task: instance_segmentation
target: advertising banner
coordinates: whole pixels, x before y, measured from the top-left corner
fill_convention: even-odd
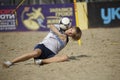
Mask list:
[[[12,13],[13,11],[16,7],[17,6],[1,6],[0,9],[0,32],[11,31],[47,31],[50,29],[48,28],[50,24],[58,24],[59,22],[60,17],[65,17],[63,16],[69,17],[72,21],[72,25],[74,26],[76,25],[75,20],[74,9],[73,4],[59,4],[55,5],[56,4],[52,5],[35,5],[21,6],[20,9],[19,7],[15,13]]]
[[[120,1],[116,2],[118,1],[114,2],[100,2],[88,3],[88,7],[87,5],[88,9],[88,17],[89,27],[120,27]]]
[[[0,31],[9,30],[15,30],[16,28],[16,15],[14,14],[12,14],[12,12],[15,7],[16,6],[7,7],[9,6],[3,6],[5,7],[0,7]]]

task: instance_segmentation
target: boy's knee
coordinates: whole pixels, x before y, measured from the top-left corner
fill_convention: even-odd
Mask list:
[[[35,51],[34,49],[34,57],[36,57],[40,56],[41,52],[41,50],[40,49],[36,49]]]
[[[67,55],[65,55],[62,57],[63,61],[67,61],[69,59]]]

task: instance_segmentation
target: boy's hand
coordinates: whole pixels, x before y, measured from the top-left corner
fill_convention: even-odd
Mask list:
[[[59,38],[64,41],[66,40],[66,35],[62,34],[59,34]]]

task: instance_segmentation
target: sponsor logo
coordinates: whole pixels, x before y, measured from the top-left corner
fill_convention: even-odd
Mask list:
[[[116,8],[110,8],[104,9],[106,8],[101,8],[101,17],[103,21],[104,24],[108,24],[111,23],[112,20],[116,20],[116,19],[120,20],[120,7]]]

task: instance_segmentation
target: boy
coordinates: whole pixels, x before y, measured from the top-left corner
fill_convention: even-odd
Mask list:
[[[58,54],[58,52],[66,46],[68,41],[69,41],[69,38],[67,37],[71,37],[75,40],[79,40],[81,37],[82,32],[81,31],[78,27],[74,27],[67,30],[65,32],[61,31],[59,27],[57,26],[59,25],[50,25],[50,31],[46,37],[44,38],[42,42],[38,43],[34,49],[35,50],[31,52],[23,55],[14,59],[11,61],[7,61],[3,63],[3,66],[7,68],[15,64],[16,63],[28,60],[29,59],[34,58],[34,63],[39,65],[42,64],[46,64],[54,62],[60,62],[68,60],[68,56],[65,55],[61,56],[54,56]]]

